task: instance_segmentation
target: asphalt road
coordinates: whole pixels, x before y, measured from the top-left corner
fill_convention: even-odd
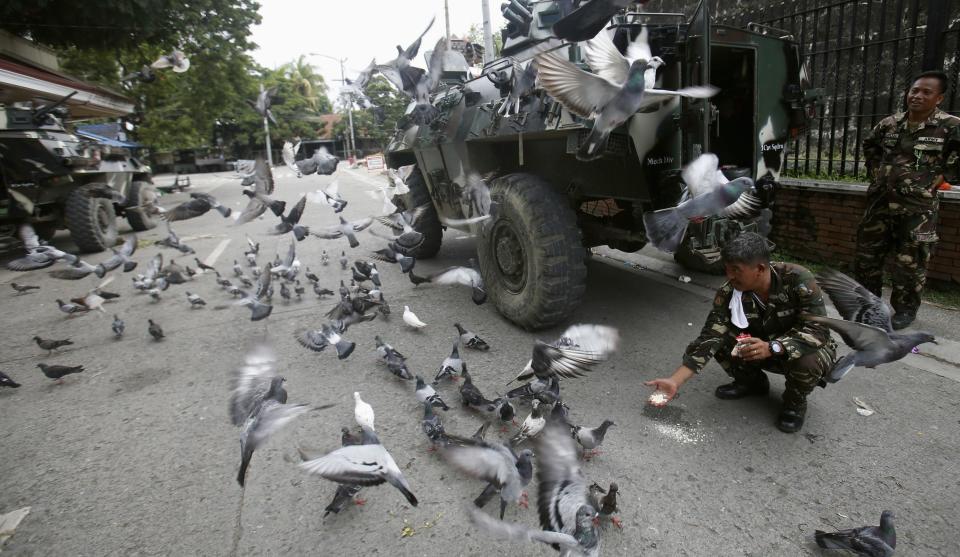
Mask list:
[[[149,555],[374,554],[405,555],[556,554],[551,548],[488,541],[468,524],[462,508],[483,489],[428,452],[412,385],[396,379],[377,364],[373,339],[378,333],[408,356],[411,369],[430,377],[450,349],[456,320],[482,335],[494,347],[488,353],[464,352],[478,387],[492,397],[525,364],[534,338],[553,339],[564,327],[531,335],[502,320],[491,303],[475,307],[466,288],[413,286],[396,267],[380,265],[393,316],[349,329],[358,349],[346,361],[302,349],[291,336],[297,328],[321,326],[332,299],[282,302],[277,293],[273,316],[255,324],[206,273],[187,285],[172,286],[158,303],[133,290],[129,275],[118,274],[108,289],[122,294],[105,315],[63,316],[53,300],[75,296],[97,285],[95,276],[77,282],[57,281],[42,271],[20,274],[0,270],[0,369],[24,384],[19,390],[0,389],[0,514],[30,505],[32,509],[3,549],[14,555]],[[621,329],[623,348],[588,377],[562,384],[575,423],[596,426],[606,417],[615,421],[600,456],[583,465],[589,481],[620,483],[623,531],[608,527],[601,535],[604,555],[817,555],[811,532],[876,523],[883,508],[897,512],[898,555],[960,555],[955,519],[960,503],[957,456],[960,452],[960,384],[946,376],[960,368],[955,342],[928,357],[915,356],[877,370],[856,370],[840,383],[814,393],[803,432],[787,436],[773,427],[783,380],[773,375],[770,397],[733,402],[716,399],[712,391],[727,378],[714,363],[683,389],[681,397],[664,410],[646,407],[643,380],[673,371],[687,342],[696,335],[709,307],[713,279],[698,277],[689,285],[654,270],[595,256],[590,264],[586,299],[571,322],[605,323]],[[292,463],[296,444],[315,454],[338,447],[340,426],[352,426],[355,389],[376,409],[379,435],[404,472],[421,504],[414,509],[388,485],[363,489],[365,504],[325,518],[321,515],[336,485],[305,474]],[[237,485],[238,431],[227,420],[228,376],[251,344],[266,341],[275,347],[292,402],[339,403],[335,408],[303,415],[254,455],[245,492]],[[286,250],[290,239],[266,235],[273,216],[236,228],[214,212],[174,227],[202,260],[219,251],[215,266],[227,275],[246,247],[245,233],[261,243],[261,263]],[[345,241],[309,239],[296,245],[298,256],[332,290],[346,275],[335,261],[343,248],[353,260],[384,244],[364,232],[359,249],[350,251]],[[374,172],[341,170],[337,172],[349,219],[375,213],[381,205],[364,193],[385,180]],[[438,258],[417,263],[421,273],[465,262],[474,250],[473,240],[448,231]],[[193,186],[240,210],[240,184],[226,173],[192,177]],[[327,185],[331,177],[294,178],[287,169],[276,169],[279,197],[293,204],[302,193]],[[459,407],[455,386],[446,384],[439,391],[454,408],[442,415],[448,431],[470,434],[481,420]],[[86,366],[86,372],[55,386],[35,366],[40,362]],[[49,357],[30,340],[33,335],[72,339],[75,344]],[[536,481],[529,486],[531,509],[508,508],[507,519],[535,526]],[[336,222],[329,208],[308,204],[303,222],[314,227]],[[164,236],[161,228],[140,235],[143,246],[134,257],[143,263],[161,248],[145,245]],[[429,325],[419,333],[405,328],[399,314],[407,304]],[[937,333],[955,339],[960,320],[950,312],[940,316]],[[127,335],[116,341],[109,329],[113,312],[126,319]],[[168,338],[156,343],[147,334],[148,317],[161,324]],[[14,296],[9,281],[42,286],[38,293]],[[858,415],[851,400],[857,396],[877,410],[871,417]],[[191,311],[184,292],[200,293],[208,306]],[[164,248],[164,256],[194,266],[192,257]],[[161,200],[168,207],[187,197],[176,193]],[[331,254],[331,265],[320,266],[320,251]]]

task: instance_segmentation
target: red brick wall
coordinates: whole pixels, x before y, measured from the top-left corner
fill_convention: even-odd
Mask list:
[[[828,264],[841,270],[849,269],[854,257],[856,241],[856,229],[865,207],[865,192],[863,188],[843,186],[856,191],[814,185],[783,185],[777,192],[771,239],[780,248],[799,257]],[[940,238],[930,264],[928,276],[933,279],[960,282],[960,200],[950,198],[941,200],[938,230]]]

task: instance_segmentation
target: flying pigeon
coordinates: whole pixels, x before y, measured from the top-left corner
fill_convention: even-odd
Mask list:
[[[261,90],[256,101],[246,100],[249,105],[256,110],[261,117],[268,118],[274,125],[278,124],[271,110],[272,98],[277,94],[277,87],[275,86],[270,88]]]
[[[324,517],[331,513],[338,514],[350,501],[354,501],[356,505],[361,505],[365,502],[360,499],[354,499],[363,486],[359,484],[339,484],[332,500],[324,509]],[[342,428],[342,434],[341,439],[342,447],[359,445],[360,441],[356,439],[352,436],[348,428]]]
[[[336,157],[328,153],[326,149],[322,147],[316,149],[310,158],[300,160],[296,160],[295,156],[300,147],[300,142],[295,145],[288,141],[284,143],[282,154],[284,162],[287,166],[293,170],[298,179],[309,174],[329,175],[334,172],[339,161]]]
[[[363,230],[372,224],[373,218],[368,217],[356,221],[350,222],[346,221],[343,216],[339,216],[340,224],[328,227],[323,232],[309,231],[315,236],[327,239],[334,239],[346,236],[352,249],[360,245],[356,237],[355,233]],[[341,257],[341,266],[346,269],[345,257]]]
[[[269,316],[272,312],[273,306],[266,301],[269,297],[271,289],[271,276],[269,263],[264,268],[259,277],[256,290],[252,295],[245,292],[240,292],[242,299],[235,303],[238,305],[243,305],[251,310],[251,321],[259,321]]]
[[[327,205],[334,209],[334,213],[340,213],[346,207],[348,203],[339,193],[339,184],[338,180],[334,180],[324,189],[319,189],[312,193],[307,194],[307,199],[314,203]]]
[[[450,447],[444,450],[443,455],[446,461],[459,470],[471,476],[488,482],[488,486],[474,502],[477,507],[482,507],[496,492],[500,494],[500,516],[502,520],[508,503],[518,503],[526,507],[523,489],[533,477],[532,450],[526,448],[518,453],[502,443],[483,443],[475,446],[459,447]]]
[[[516,66],[513,67],[512,72],[509,92],[498,110],[499,114],[507,116],[520,113],[521,99],[533,93],[536,87],[537,65],[532,62],[528,62],[525,68],[521,69]]]
[[[619,334],[616,328],[601,325],[579,324],[568,328],[558,340],[551,344],[547,344],[539,340],[535,341],[531,360],[515,379],[521,381],[529,379],[535,375],[541,379],[547,379],[555,375],[565,378],[579,377],[591,367],[605,360],[619,345]]]
[[[410,93],[415,90],[416,84],[424,73],[421,69],[409,66],[419,51],[423,37],[433,25],[436,18],[432,18],[426,29],[421,34],[410,46],[405,49],[397,45],[398,56],[393,60],[385,64],[377,65],[376,70],[380,73],[399,90]]]
[[[894,523],[895,516],[892,511],[884,510],[881,515],[879,526],[867,526],[829,533],[818,530],[815,531],[815,540],[818,546],[825,549],[846,550],[865,557],[892,557],[896,546],[896,535]]]
[[[255,166],[254,189],[245,189],[241,192],[249,198],[247,205],[237,218],[236,225],[242,225],[260,216],[269,208],[278,217],[283,215],[286,205],[284,201],[275,200],[269,197],[275,190],[275,186],[272,172],[263,158],[258,156]]]
[[[190,61],[182,51],[175,49],[168,54],[163,55],[151,64],[149,68],[156,69],[172,68],[175,73],[182,73],[187,71],[190,66]]]
[[[415,258],[410,256],[404,255],[396,251],[388,243],[388,247],[375,251],[371,256],[377,260],[399,264],[402,273],[406,273],[412,270],[416,262]]]
[[[191,199],[182,203],[164,213],[164,218],[168,221],[174,221],[185,220],[201,216],[212,209],[216,210],[225,218],[231,215],[232,210],[219,203],[212,195],[205,193],[195,192],[190,194]]]
[[[355,343],[344,339],[328,324],[323,324],[320,329],[310,329],[299,331],[294,335],[300,344],[309,349],[317,352],[321,352],[328,346],[334,346],[337,352],[338,359],[342,360],[348,358],[355,348]]]
[[[478,305],[482,304],[486,301],[487,295],[481,274],[473,267],[454,266],[439,272],[431,274],[425,277],[421,277],[412,272],[407,273],[414,286],[425,283],[444,284],[458,284],[471,287],[472,291],[472,299],[474,303]]]

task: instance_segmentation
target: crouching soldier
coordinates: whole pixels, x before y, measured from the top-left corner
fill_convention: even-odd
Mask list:
[[[812,274],[802,266],[786,263],[771,263],[766,239],[755,233],[744,233],[726,244],[721,255],[728,281],[717,291],[713,305],[699,336],[689,344],[683,356],[683,362],[671,376],[645,382],[659,391],[662,405],[675,397],[681,385],[701,371],[711,358],[715,359],[734,381],[717,387],[717,398],[730,399],[768,395],[769,383],[765,371],[784,375],[786,379],[782,408],[776,423],[781,431],[791,433],[802,429],[807,409],[807,397],[817,385],[825,385],[823,378],[835,364],[837,347],[826,327],[800,319],[802,313],[826,315],[821,292]]]

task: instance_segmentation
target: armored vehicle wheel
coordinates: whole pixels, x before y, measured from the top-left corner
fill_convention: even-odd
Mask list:
[[[402,204],[406,210],[410,211],[425,204],[427,208],[414,225],[414,229],[424,235],[423,243],[412,255],[418,259],[428,259],[434,257],[441,247],[443,230],[425,182],[418,168],[407,177],[406,184],[410,191],[407,195],[409,202],[402,200]]]
[[[152,184],[141,181],[133,181],[128,192],[128,206],[132,207],[148,205],[155,199],[155,195],[152,190]],[[155,215],[151,214],[144,209],[129,209],[125,211],[126,218],[131,227],[135,231],[145,231],[153,228],[158,225],[158,220]]]
[[[534,175],[517,173],[501,177],[491,182],[491,198],[499,205],[495,218],[485,226],[478,245],[479,263],[488,293],[502,314],[516,324],[530,330],[546,328],[562,321],[580,304],[585,289],[586,267],[584,263],[585,251],[574,211],[563,197],[544,180]]]
[[[73,190],[67,197],[64,209],[65,221],[74,242],[82,252],[99,252],[115,245],[118,236],[115,211],[112,202],[106,199],[90,197],[82,187]]]

